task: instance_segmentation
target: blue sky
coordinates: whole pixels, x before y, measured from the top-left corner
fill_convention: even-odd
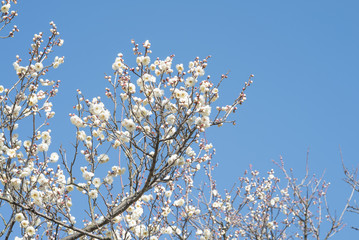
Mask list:
[[[70,1],[19,1],[19,15],[14,23],[21,29],[14,39],[3,40],[0,46],[2,61],[0,72],[13,76],[11,66],[16,54],[25,55],[34,33],[49,31],[49,21],[54,21],[65,41],[64,46],[56,51],[55,55],[65,56],[65,64],[48,76],[62,81],[60,92],[55,102],[56,119],[53,124],[64,129],[71,126],[69,121],[64,122],[75,103],[76,89],[80,88],[88,97],[103,95],[106,84],[103,73],[112,73],[111,65],[118,52],[122,52],[127,56],[131,55],[131,38],[141,43],[148,39],[152,44],[153,56],[165,57],[172,53],[176,55],[175,63],[186,63],[197,56],[201,58],[212,54],[206,73],[211,75],[213,79],[230,70],[230,76],[222,87],[220,103],[225,105],[235,98],[250,74],[255,74],[253,86],[247,92],[248,99],[235,116],[238,125],[209,131],[208,138],[218,150],[215,159],[219,164],[216,174],[220,186],[227,187],[251,164],[258,170],[265,172],[273,168],[277,171],[271,160],[278,160],[281,154],[288,167],[293,169],[298,176],[303,176],[307,149],[310,149],[309,165],[311,172],[320,175],[325,171],[325,179],[332,183],[329,192],[329,203],[333,206],[343,206],[350,189],[343,181],[339,145],[342,150],[345,162],[350,169],[358,165],[359,123],[358,98],[359,81],[358,65],[359,61],[358,1],[353,0],[343,1],[326,0],[308,1],[194,1]],[[335,239],[352,238],[359,233],[345,229]],[[73,139],[69,130],[58,135],[64,140]],[[356,220],[347,215],[347,220],[352,222]]]

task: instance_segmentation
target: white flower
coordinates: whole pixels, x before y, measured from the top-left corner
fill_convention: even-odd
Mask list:
[[[142,77],[143,81],[146,82],[155,82],[156,80],[157,79],[153,76],[149,74],[145,73]]]
[[[58,58],[60,57],[56,56],[53,63],[53,66],[55,69],[58,68],[59,65],[63,63],[64,63],[64,57]]]
[[[168,207],[164,208],[162,208],[162,214],[165,218],[167,216],[171,213],[171,209]]]
[[[77,139],[81,141],[84,141],[86,138],[87,137],[85,131],[78,131],[77,134]]]
[[[194,150],[190,147],[189,146],[186,150],[186,155],[188,155],[190,157],[194,157],[196,154]]]
[[[6,152],[7,155],[11,158],[15,158],[16,156],[16,149],[8,149]]]
[[[175,201],[174,201],[173,205],[177,207],[179,207],[183,206],[185,202],[184,199],[180,198],[182,199],[179,199]]]
[[[76,115],[72,115],[70,119],[71,123],[77,127],[82,127],[84,126],[83,123],[82,119]]]
[[[211,83],[209,81],[205,80],[201,82],[200,86],[200,90],[203,94],[204,93],[208,92],[210,87],[211,87]]]
[[[118,57],[114,60],[116,61],[112,64],[112,69],[115,71],[119,70],[120,72],[124,70],[121,69],[125,67],[125,66],[122,62],[122,58]]]
[[[175,122],[176,118],[173,114],[169,114],[171,115],[167,116],[166,120],[168,124],[173,125]]]
[[[212,206],[213,208],[217,208],[223,205],[222,204],[222,203],[217,201],[213,203]]]
[[[142,61],[142,64],[145,66],[149,65],[150,61],[150,57],[149,56],[145,56]]]
[[[136,62],[139,66],[143,61],[144,57],[142,56],[140,56],[136,58]]]
[[[204,232],[200,229],[197,229],[196,234],[197,235],[202,235],[203,233]]]
[[[109,183],[107,184],[112,184],[113,182],[113,177],[111,176],[107,176],[104,178],[104,182]]]
[[[185,161],[183,156],[180,156],[180,157],[176,154],[172,155],[168,160],[168,162],[171,166],[173,164],[175,166],[181,166],[185,164]]]
[[[186,87],[192,87],[196,84],[197,80],[196,79],[192,77],[189,77],[187,78],[185,83]]]
[[[171,165],[174,164],[175,166],[175,162],[178,158],[178,156],[179,155],[175,154],[173,155],[168,159],[168,163]]]
[[[114,223],[119,223],[122,219],[122,217],[118,215],[119,216],[114,217],[113,220]]]
[[[44,152],[48,151],[49,145],[45,143],[42,143],[38,145],[38,149],[40,152]]]
[[[99,155],[97,159],[99,163],[107,163],[109,160],[109,156],[105,154],[100,154],[102,155]]]
[[[23,222],[22,220],[20,224],[22,228],[24,228],[28,227],[29,223],[29,221],[27,220],[23,220]]]
[[[159,88],[155,88],[154,90],[153,88],[153,95],[156,97],[162,97],[164,93],[164,90]]]
[[[4,90],[4,86],[2,85],[0,85],[0,92],[1,94]]]
[[[124,167],[122,168],[118,168],[118,170],[116,172],[117,175],[123,175],[125,173],[126,169]]]
[[[271,221],[267,223],[267,227],[270,229],[273,229],[273,231],[276,227],[275,223],[272,221]]]
[[[203,232],[203,234],[206,240],[207,239],[211,239],[212,234],[210,230],[209,229],[205,229]]]
[[[183,64],[178,64],[177,63],[176,68],[179,73],[182,73],[184,69]]]
[[[25,219],[23,214],[22,213],[18,213],[15,215],[15,219],[17,222],[21,222]]]
[[[169,198],[170,196],[171,198],[172,192],[173,191],[168,190],[170,191],[166,191],[165,194],[165,196]]]
[[[188,66],[190,69],[194,67],[194,62],[190,61]]]
[[[136,127],[136,126],[132,119],[124,119],[122,123],[122,127],[123,126],[130,132],[131,132],[135,131]]]
[[[1,7],[1,12],[4,13],[8,13],[9,10],[11,6],[10,4],[6,4]]]
[[[34,227],[30,226],[26,228],[26,232],[29,236],[33,236],[34,235],[36,231]]]
[[[117,139],[116,139],[113,144],[114,145],[112,145],[114,149],[115,147],[115,149],[119,147],[121,145],[121,141],[120,141]]]
[[[29,167],[25,167],[27,168],[24,168],[20,174],[20,178],[23,178],[29,176],[31,173],[31,169]]]
[[[98,196],[98,191],[96,190],[91,190],[89,193],[89,197],[93,199],[96,199]]]
[[[127,94],[127,92],[133,94],[136,92],[136,86],[132,83],[127,83],[124,85],[124,89]]]
[[[72,185],[67,185],[66,188],[67,191],[70,192],[74,190],[74,186]]]
[[[99,115],[99,119],[103,121],[107,121],[110,117],[110,112],[107,110],[102,111]]]
[[[67,202],[66,200],[66,206],[70,208],[72,206],[72,202],[70,198]]]
[[[209,116],[211,112],[211,107],[208,105],[204,105],[206,106],[202,106],[199,110],[199,113],[203,116]]]
[[[248,195],[247,198],[250,202],[254,201],[255,199],[253,195]]]
[[[31,191],[31,197],[35,200],[40,198],[40,192],[34,189]]]
[[[141,198],[141,200],[145,201],[143,202],[148,202],[153,199],[153,196],[151,195],[143,195]]]
[[[17,178],[12,178],[10,182],[11,183],[11,187],[12,185],[15,189],[19,189],[20,188],[21,180]]]
[[[54,163],[58,161],[59,157],[59,156],[56,152],[52,152],[54,153],[51,153],[50,158],[50,162],[53,162]]]
[[[43,140],[47,140],[51,139],[50,132],[49,131],[45,131],[41,133],[41,137]]]
[[[101,103],[93,104],[90,105],[89,111],[93,114],[98,116],[103,110],[104,112],[104,105],[101,101]]]
[[[162,229],[162,233],[165,234],[169,234],[169,235],[173,234],[173,230],[171,226],[166,227],[168,228]]]
[[[96,188],[99,188],[101,184],[101,182],[100,178],[94,178],[92,181],[92,182]]]
[[[43,68],[43,64],[41,62],[37,62],[34,66],[35,70],[38,72],[40,72]]]
[[[95,173],[89,172],[85,170],[83,173],[83,175],[82,175],[84,179],[88,181],[92,179],[91,178],[95,175],[93,174]]]

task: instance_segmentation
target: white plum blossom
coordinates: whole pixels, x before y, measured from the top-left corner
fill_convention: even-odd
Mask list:
[[[166,191],[165,194],[165,196],[169,198],[170,196],[171,198],[172,192],[173,191],[168,190],[170,191]]]
[[[56,153],[55,152],[51,153],[49,160],[50,158],[50,162],[53,162],[54,163],[58,161],[59,157],[60,156]]]
[[[129,132],[131,132],[135,131],[136,127],[136,126],[132,119],[124,119],[122,123],[122,126],[126,128]]]
[[[192,77],[188,77],[187,79],[186,77],[186,82],[185,83],[186,87],[194,87],[197,82],[197,80],[196,79]]]
[[[154,90],[153,88],[153,95],[158,98],[161,98],[164,94],[164,90],[159,88],[155,88]]]
[[[43,64],[40,62],[39,62],[35,64],[34,67],[37,72],[40,72],[43,68]]]
[[[83,175],[82,175],[84,179],[88,181],[91,180],[91,179],[94,175],[94,173],[86,171],[85,169],[83,172]]]
[[[25,219],[26,220],[21,221],[20,226],[23,228],[27,228],[29,225],[29,221]]]
[[[116,239],[146,238],[153,240],[182,237],[192,239],[195,232],[199,239],[211,239],[221,235],[224,230],[217,231],[218,225],[211,214],[217,214],[220,222],[231,224],[235,221],[231,210],[237,207],[227,193],[224,200],[219,194],[210,194],[210,203],[194,183],[202,164],[206,174],[211,178],[213,146],[208,143],[204,133],[209,126],[226,123],[227,113],[218,106],[214,108],[212,103],[218,96],[218,90],[204,73],[208,58],[201,60],[197,57],[185,69],[186,63],[175,64],[173,55],[161,59],[152,57],[149,42],[144,42],[145,53],[140,52],[138,45],[134,43],[133,50],[137,64],[133,67],[126,62],[123,54],[119,53],[112,64],[112,75],[104,75],[109,87],[105,89],[105,99],[98,96],[87,99],[79,88],[76,101],[69,116],[73,131],[72,150],[68,151],[62,148],[55,152],[49,151],[52,141],[58,144],[51,130],[51,118],[55,116],[53,96],[57,95],[60,81],[46,79],[46,75],[64,63],[64,57],[56,57],[52,62],[50,55],[55,46],[62,46],[63,40],[58,37],[55,23],[50,22],[52,36],[47,39],[43,33],[35,34],[30,49],[30,62],[26,63],[23,57],[17,56],[13,66],[19,79],[14,86],[6,89],[0,84],[0,102],[3,106],[2,129],[0,137],[0,182],[4,187],[0,191],[1,201],[14,209],[13,218],[19,223],[24,238],[50,237],[59,232],[77,239],[100,236]],[[90,216],[82,219],[83,226],[78,225],[73,215],[79,207]],[[279,204],[279,197],[263,195],[262,199],[269,207],[272,199],[282,212],[285,208]],[[72,228],[76,223],[76,228],[85,229],[101,226],[101,229],[94,229],[89,236],[79,236],[82,232]],[[203,210],[213,222],[213,229],[207,225],[207,221],[200,222]],[[253,192],[254,205],[261,195]],[[210,186],[212,193],[216,193],[214,180]],[[236,108],[236,103],[228,106],[233,113]],[[188,231],[183,225],[184,221],[190,223]],[[212,108],[218,110],[218,115],[212,114]],[[22,122],[30,124],[20,129]],[[229,238],[239,238],[236,233]],[[246,202],[249,192],[243,197]],[[115,209],[124,207],[120,212]],[[2,11],[9,11],[3,6]],[[167,233],[173,236],[162,236]],[[5,18],[11,16],[4,13]]]
[[[29,106],[33,106],[37,104],[38,103],[38,99],[36,94],[33,93],[29,95]]]
[[[171,114],[168,116],[167,115],[166,121],[169,123],[167,124],[173,125],[174,124],[176,119],[175,115]]]
[[[167,217],[171,212],[172,211],[171,208],[167,207],[163,208],[162,207],[162,211],[161,215],[165,217]]]
[[[4,13],[8,13],[11,6],[9,3],[8,4],[4,4],[1,8],[1,12]]]
[[[173,205],[177,207],[179,207],[183,206],[185,202],[183,198],[179,199],[175,201],[174,201]]]
[[[77,127],[84,127],[84,125],[82,119],[76,115],[72,115],[74,116],[71,116],[70,121],[71,119],[71,123]]]
[[[33,226],[29,226],[26,228],[26,232],[29,236],[33,236],[36,232],[35,228]]]
[[[107,175],[104,179],[104,183],[105,182],[108,184],[112,184],[114,180],[113,177],[108,175],[108,177]]]
[[[89,192],[89,197],[92,199],[96,199],[98,196],[98,190],[94,190],[96,189],[92,190]]]
[[[38,149],[40,152],[44,152],[48,151],[49,145],[45,143],[42,143],[38,145]]]
[[[25,218],[23,214],[24,213],[17,213],[15,216],[15,220],[18,222],[22,222]]]
[[[106,154],[100,154],[97,159],[99,163],[107,163],[109,160],[109,156]]]
[[[123,89],[124,87],[124,91],[127,93],[134,94],[136,91],[136,86],[132,83],[125,83]]]
[[[92,181],[92,182],[96,188],[99,188],[101,184],[101,179],[99,178],[94,178]]]
[[[143,195],[141,198],[142,201],[147,202],[148,202],[153,199],[153,196],[151,195]]]
[[[150,61],[150,57],[149,56],[145,56],[142,61],[142,64],[146,66],[149,65]]]
[[[11,186],[12,186],[16,189],[18,190],[20,188],[21,180],[22,179],[16,178],[12,178],[10,182]]]
[[[15,158],[16,156],[16,149],[8,149],[6,152],[6,153],[9,157],[10,158]]]

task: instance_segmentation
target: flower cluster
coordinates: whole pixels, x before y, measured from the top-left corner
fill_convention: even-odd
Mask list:
[[[10,24],[13,19],[19,14],[16,13],[18,12],[10,9],[12,9],[12,5],[10,2],[10,0],[6,0],[1,2],[0,12],[1,16],[0,21],[0,31],[4,29],[6,26],[6,25]],[[13,37],[15,32],[18,32],[19,30],[17,26],[15,24],[7,36],[0,36],[0,39],[11,37]],[[16,5],[16,1],[12,1],[15,3]]]
[[[217,189],[213,176],[212,159],[216,151],[204,134],[208,128],[230,122],[229,118],[246,99],[245,91],[252,83],[252,74],[239,94],[230,105],[218,106],[219,90],[227,75],[223,75],[216,82],[206,75],[209,57],[201,59],[197,57],[187,63],[175,63],[174,54],[163,59],[152,57],[151,44],[148,40],[142,44],[143,50],[132,40],[135,59],[127,59],[119,52],[112,65],[113,75],[105,75],[110,87],[105,89],[105,98],[98,97],[88,98],[79,89],[73,112],[68,115],[75,131],[72,150],[51,151],[52,138],[56,133],[49,128],[50,120],[55,114],[51,100],[58,93],[59,81],[45,79],[46,74],[64,63],[64,57],[55,56],[53,61],[48,62],[54,47],[63,45],[55,24],[51,22],[51,35],[45,43],[44,33],[35,34],[31,46],[29,62],[25,64],[18,55],[14,64],[16,82],[10,87],[0,85],[0,105],[1,109],[0,128],[0,203],[13,213],[0,236],[9,236],[15,227],[20,227],[23,238],[15,237],[15,239],[107,239],[145,239],[156,240],[166,238],[177,239],[292,239],[297,234],[319,238],[322,217],[315,218],[313,211],[322,211],[328,185],[319,179],[305,179],[300,183],[280,166],[287,182],[283,186],[272,169],[265,177],[260,177],[259,172],[252,170],[239,179],[237,187],[223,193]],[[10,1],[3,1],[1,10],[5,22],[17,14],[12,12]],[[329,237],[341,227],[341,219],[333,218],[328,211],[330,228],[327,232]],[[73,206],[81,209],[86,215],[74,216]],[[207,180],[201,187],[194,181],[198,178]],[[21,125],[32,126],[20,132]]]

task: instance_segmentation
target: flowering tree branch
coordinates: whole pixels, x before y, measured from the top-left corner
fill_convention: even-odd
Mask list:
[[[5,0],[7,1],[2,1],[2,4],[0,9],[1,13],[0,24],[0,32],[9,24],[10,24],[13,19],[17,16],[17,11],[10,11],[11,6],[10,1],[11,0]],[[5,36],[0,36],[0,39],[4,39],[6,38],[13,37],[15,32],[18,32],[19,30],[16,25],[14,25],[11,31]],[[17,4],[17,1],[15,0],[12,1],[16,4]]]
[[[112,74],[104,76],[109,85],[105,90],[105,98],[98,97],[88,98],[78,89],[75,107],[69,118],[74,127],[73,149],[61,148],[57,151],[52,151],[50,122],[54,115],[52,100],[58,93],[60,81],[44,80],[46,74],[64,63],[64,57],[51,56],[56,47],[64,45],[56,26],[52,21],[50,33],[47,39],[42,32],[34,35],[29,53],[29,62],[24,62],[18,55],[13,65],[17,79],[9,86],[0,86],[0,180],[2,184],[0,191],[1,218],[3,227],[0,236],[8,239],[15,232],[22,235],[22,239],[145,239],[156,240],[167,236],[179,239],[230,239],[235,238],[256,239],[330,238],[341,229],[343,213],[338,217],[332,216],[326,201],[326,192],[329,185],[321,178],[309,177],[308,168],[304,178],[300,181],[284,168],[283,160],[278,164],[284,185],[271,169],[265,177],[260,177],[259,172],[251,169],[238,179],[237,183],[229,190],[218,190],[213,176],[214,166],[212,161],[215,151],[212,144],[208,143],[205,133],[209,128],[235,122],[230,118],[246,99],[247,88],[254,82],[252,74],[232,102],[225,106],[216,105],[220,90],[229,74],[224,74],[216,81],[205,75],[210,56],[203,59],[197,57],[187,64],[173,64],[176,56],[172,55],[162,59],[152,57],[151,44],[147,40],[141,46],[132,39],[134,60],[119,53],[112,64]],[[16,16],[16,12],[10,12],[10,1],[3,1],[2,6],[2,29]],[[329,229],[322,230],[324,220],[329,224]],[[79,211],[74,212],[73,201]],[[348,182],[356,186],[351,177]],[[24,124],[26,129],[17,129]]]

